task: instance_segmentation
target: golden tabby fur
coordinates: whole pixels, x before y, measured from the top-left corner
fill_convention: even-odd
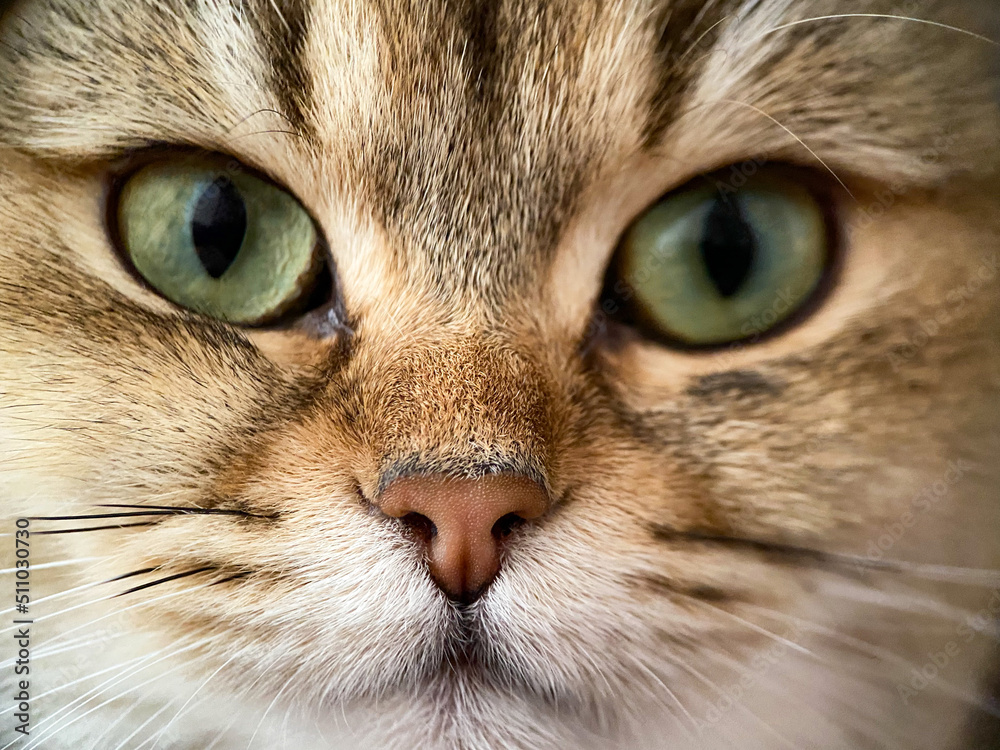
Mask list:
[[[17,518],[97,514],[108,503],[234,510],[232,514],[189,514],[101,531],[40,536],[67,523],[32,521],[32,735],[15,734],[13,649],[3,646],[0,748],[318,748],[900,749],[991,747],[1000,577],[1000,294],[1000,110],[1000,10],[979,0],[485,0],[140,0],[24,0],[6,5],[0,26],[0,485],[5,534]],[[679,184],[732,164],[751,172],[767,161],[806,169],[830,194],[841,248],[833,286],[820,307],[784,334],[715,352],[670,350],[605,321],[598,296],[617,239],[638,213]],[[140,284],[111,250],[106,204],[110,175],[145,148],[218,151],[286,186],[316,218],[330,245],[347,323],[244,330],[182,311]],[[555,506],[511,539],[499,578],[473,606],[455,606],[433,585],[413,541],[367,503],[387,466],[405,462],[463,475],[508,468],[542,476]],[[4,537],[0,597],[13,601],[14,538]],[[119,597],[126,588],[187,574]]]

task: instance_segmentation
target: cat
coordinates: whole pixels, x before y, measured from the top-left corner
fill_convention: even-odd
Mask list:
[[[0,493],[5,608],[0,748],[351,749],[941,750],[997,747],[997,613],[1000,609],[1000,300],[997,273],[1000,245],[1000,7],[975,0],[427,0],[93,0],[18,0],[0,7]]]

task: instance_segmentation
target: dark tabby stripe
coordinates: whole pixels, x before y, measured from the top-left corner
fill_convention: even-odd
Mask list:
[[[660,73],[650,99],[649,116],[644,130],[646,144],[651,147],[659,140],[676,117],[680,102],[692,83],[697,80],[702,62],[713,47],[724,24],[720,22],[733,4],[730,0],[719,1],[707,0],[684,0],[663,5],[661,12],[655,17],[656,31],[654,55],[659,63]]]
[[[295,0],[250,0],[250,8],[244,13],[254,27],[259,43],[264,50],[263,57],[271,61],[272,78],[271,87],[293,129],[305,138],[311,137],[315,131],[308,115],[311,108],[314,93],[313,85],[304,56],[310,27],[309,4]]]
[[[467,41],[463,57],[464,63],[468,67],[475,95],[484,100],[488,100],[497,95],[503,67],[506,62],[500,54],[500,3],[495,0],[450,0],[464,32],[463,38]]]
[[[787,386],[779,379],[766,377],[762,373],[752,370],[734,370],[732,371],[715,373],[703,376],[687,389],[687,395],[702,398],[722,397],[729,398],[747,396],[780,396]]]

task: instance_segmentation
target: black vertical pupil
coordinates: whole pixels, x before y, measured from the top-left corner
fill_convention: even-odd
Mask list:
[[[239,253],[244,241],[247,227],[247,216],[245,204],[239,191],[227,177],[221,176],[205,188],[195,204],[192,220],[192,234],[195,251],[207,273],[213,278],[219,279],[231,265]]]
[[[757,251],[755,238],[752,229],[742,214],[738,201],[719,194],[705,221],[701,250],[703,260],[710,278],[723,298],[730,298],[738,292],[751,273]]]

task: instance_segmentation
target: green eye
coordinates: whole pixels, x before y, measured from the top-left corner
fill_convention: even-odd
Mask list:
[[[794,314],[812,295],[825,273],[828,255],[828,233],[824,213],[808,189],[791,179],[761,174],[736,192],[711,186],[690,188],[670,195],[639,218],[626,235],[619,255],[614,295],[631,300],[637,316],[663,337],[691,346],[718,345],[760,335]]]
[[[139,170],[125,183],[119,198],[117,215],[119,233],[124,249],[137,271],[166,298],[188,309],[237,324],[261,325],[299,309],[311,294],[324,267],[317,230],[310,216],[292,196],[266,181],[246,173],[225,170],[211,160],[186,160],[154,163]]]

